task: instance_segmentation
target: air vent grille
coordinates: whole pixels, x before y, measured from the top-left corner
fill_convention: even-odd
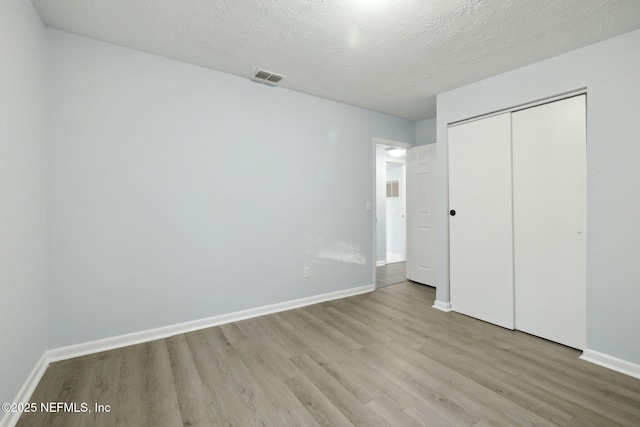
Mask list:
[[[283,77],[278,75],[275,75],[271,74],[267,79],[269,81],[275,83],[277,83],[281,81]]]
[[[252,79],[252,80],[267,84],[274,86],[278,84],[281,80],[285,78],[285,76],[279,75],[268,71],[262,70],[257,70]]]
[[[265,71],[262,71],[260,70],[253,76],[259,79],[266,80],[273,75]]]

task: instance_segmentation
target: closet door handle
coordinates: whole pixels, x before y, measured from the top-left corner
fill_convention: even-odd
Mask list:
[[[450,210],[450,212],[449,212],[451,216],[455,216],[456,215],[456,211],[454,210]]]

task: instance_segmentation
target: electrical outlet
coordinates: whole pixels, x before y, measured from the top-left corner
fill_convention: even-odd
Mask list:
[[[304,270],[304,277],[306,278],[310,278],[311,276],[311,271],[310,267],[305,267]]]

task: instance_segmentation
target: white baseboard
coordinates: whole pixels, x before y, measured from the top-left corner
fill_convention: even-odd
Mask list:
[[[313,296],[226,314],[142,331],[54,349],[45,352],[49,363],[132,345],[169,337],[180,334],[242,320],[292,309],[323,302],[370,292],[375,290],[375,285],[368,285],[360,287]]]
[[[15,403],[28,403],[37,386],[49,365],[46,355],[46,351],[45,351],[29,375],[13,401]],[[4,417],[0,418],[0,427],[12,427],[16,425],[22,413],[20,412],[7,412]]]
[[[640,378],[640,365],[610,356],[596,351],[585,349],[583,353],[579,358],[581,359],[613,370],[636,378]]]
[[[406,261],[406,257],[400,254],[396,254],[387,252],[386,259],[386,263],[391,263],[404,262]]]
[[[444,312],[448,312],[452,311],[451,304],[452,303],[447,303],[437,300],[435,300],[433,305],[432,307],[439,310]]]
[[[215,326],[306,306],[336,299],[344,298],[374,291],[375,285],[368,285],[279,303],[178,324],[112,337],[79,344],[57,348],[45,351],[27,379],[13,402],[28,402],[50,363],[58,361],[128,346]],[[0,427],[13,427],[17,422],[21,413],[7,413],[0,421]]]
[[[386,265],[386,261],[384,260],[378,260],[380,261],[376,261],[376,267],[378,267]]]

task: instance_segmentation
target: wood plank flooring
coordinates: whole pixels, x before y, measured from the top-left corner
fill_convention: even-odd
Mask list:
[[[382,266],[376,267],[376,287],[378,288],[395,284],[406,281],[406,262],[399,262],[397,263],[393,263]]]
[[[32,402],[86,402],[91,412],[23,413],[18,426],[434,426],[587,426],[640,425],[640,380],[579,360],[578,351],[516,331],[511,331],[455,313],[444,313],[431,308],[436,293],[432,288],[405,281],[370,293],[243,321],[52,364],[43,377],[32,398]],[[110,405],[110,413],[96,413],[93,404]]]

